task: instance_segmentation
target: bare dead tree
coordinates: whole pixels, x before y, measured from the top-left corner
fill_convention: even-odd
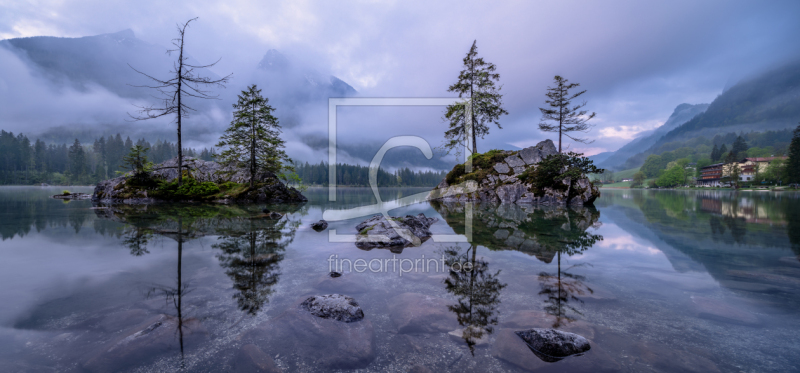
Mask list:
[[[190,112],[197,111],[185,103],[184,96],[202,99],[218,99],[218,95],[213,95],[203,88],[207,86],[215,86],[224,88],[232,74],[219,79],[213,79],[199,75],[195,70],[214,67],[219,61],[206,65],[193,65],[188,63],[188,58],[184,52],[185,31],[191,22],[198,18],[193,18],[181,25],[177,25],[179,36],[171,41],[175,48],[167,50],[168,56],[177,53],[178,57],[173,66],[169,79],[159,79],[140,71],[129,65],[133,70],[156,83],[152,85],[143,85],[134,87],[148,88],[157,90],[160,94],[158,98],[163,101],[160,105],[138,106],[138,115],[128,115],[136,121],[152,119],[175,114],[175,122],[177,126],[178,167],[178,186],[182,184],[182,119],[188,117]]]

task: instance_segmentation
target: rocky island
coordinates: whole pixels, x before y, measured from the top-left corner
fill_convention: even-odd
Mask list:
[[[249,184],[249,173],[246,168],[232,169],[211,161],[205,161],[188,157],[183,158],[184,175],[182,185],[178,186],[177,180],[178,174],[177,157],[154,166],[151,172],[147,173],[146,177],[136,177],[130,172],[118,177],[100,182],[96,185],[92,198],[94,202],[108,204],[145,204],[169,201],[196,201],[222,203],[288,203],[307,202],[306,197],[293,187],[288,187],[272,172],[261,172],[256,174],[256,181],[252,187]]]
[[[553,142],[548,139],[533,146],[517,151],[492,150],[486,153],[471,155],[472,171],[467,173],[464,164],[456,165],[435,189],[430,192],[428,199],[449,202],[481,202],[556,205],[591,205],[600,195],[599,189],[586,176],[587,170],[595,169],[587,159],[573,153],[559,154]]]

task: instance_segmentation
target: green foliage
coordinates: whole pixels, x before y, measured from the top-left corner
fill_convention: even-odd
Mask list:
[[[284,182],[284,184],[289,185],[293,184],[297,186],[297,191],[303,192],[307,190],[308,186],[304,185],[302,180],[296,172],[292,171],[287,171],[279,174],[278,178]]]
[[[732,146],[731,152],[734,156],[735,157],[742,158],[743,155],[746,155],[746,152],[749,148],[745,140],[742,136],[738,136],[736,140],[734,142]]]
[[[518,178],[524,182],[531,184],[535,194],[541,194],[545,188],[564,190],[569,187],[562,182],[565,178],[570,178],[572,184],[578,179],[587,175],[601,173],[605,171],[593,165],[593,161],[581,154],[571,152],[563,154],[556,154],[549,156],[543,160],[534,168],[529,168]],[[573,185],[571,185],[570,192],[578,192]]]
[[[659,187],[673,187],[678,186],[683,184],[685,179],[685,171],[684,167],[676,163],[674,166],[670,168],[659,176],[656,181],[656,185]]]
[[[72,193],[68,190],[63,190],[62,193],[62,195],[69,195]]]
[[[633,177],[633,181],[631,187],[642,187],[646,178],[643,172],[639,172],[635,173]]]
[[[788,183],[800,183],[800,125],[794,131],[789,150],[789,157],[785,165],[786,181]]]
[[[666,165],[666,164],[660,155],[650,155],[640,169],[644,174],[647,178],[652,178],[657,176],[659,170],[663,169]]]
[[[503,150],[494,149],[484,153],[474,153],[469,157],[472,161],[473,168],[488,169],[492,168],[496,164],[504,160],[504,159],[510,155],[505,155]]]
[[[121,168],[130,170],[132,174],[132,178],[137,181],[140,182],[144,181],[149,178],[149,174],[153,168],[153,163],[148,160],[146,154],[149,149],[140,145],[131,146],[130,152],[122,160]]]
[[[448,173],[446,177],[446,181],[448,185],[452,185],[457,184],[460,177],[464,175],[465,173],[465,165],[463,164],[458,164]]]
[[[199,199],[216,194],[220,192],[220,187],[216,184],[212,182],[199,182],[195,179],[190,177],[183,177],[182,183],[179,184],[177,178],[171,182],[162,182],[154,192],[152,196],[163,199],[176,200]]]
[[[284,151],[284,142],[280,137],[281,129],[277,119],[272,113],[275,109],[268,104],[269,100],[261,95],[261,90],[254,85],[250,85],[247,89],[239,94],[237,103],[233,105],[234,109],[234,118],[216,146],[226,148],[219,156],[220,163],[236,168],[244,167],[250,171],[250,185],[254,186],[256,175],[260,172],[280,173],[285,170],[293,171],[291,161]]]

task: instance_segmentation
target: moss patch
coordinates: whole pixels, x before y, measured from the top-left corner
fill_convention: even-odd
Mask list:
[[[474,154],[469,157],[472,161],[473,171],[470,173],[465,173],[465,164],[458,164],[447,174],[446,179],[448,185],[455,185],[470,180],[475,181],[479,183],[490,175],[500,175],[494,168],[494,165],[505,160],[503,159],[518,153],[516,152],[508,152],[501,150],[494,149],[481,154]]]

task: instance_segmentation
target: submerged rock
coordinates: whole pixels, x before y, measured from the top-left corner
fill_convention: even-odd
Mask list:
[[[260,373],[275,373],[284,372],[281,368],[277,366],[273,358],[264,352],[257,346],[253,344],[247,344],[241,348],[234,362],[234,372],[241,373],[259,372]]]
[[[310,297],[300,304],[301,308],[318,317],[340,321],[347,323],[363,320],[364,316],[363,310],[353,298],[339,294],[329,294],[331,295],[314,296]]]
[[[326,229],[327,229],[328,225],[327,221],[323,220],[318,220],[320,221],[311,224],[312,229],[313,229],[318,232],[320,232]]]
[[[746,311],[720,300],[712,298],[696,296],[692,296],[691,298],[699,317],[712,320],[736,324],[752,326],[759,325],[761,320],[754,314]]]
[[[589,341],[585,338],[579,335],[554,329],[533,328],[533,329],[515,332],[519,337],[523,339],[534,353],[542,360],[548,362],[555,362],[572,355],[584,353],[590,349]]]
[[[359,232],[356,236],[356,246],[363,249],[371,249],[377,247],[389,247],[402,248],[410,246],[417,246],[423,241],[431,237],[431,233],[429,227],[439,219],[435,218],[427,218],[421,213],[416,216],[408,215],[404,217],[391,217],[387,220],[385,216],[381,215],[377,215],[370,218],[355,227]],[[397,229],[393,226],[396,225]]]
[[[455,329],[458,325],[455,315],[447,308],[452,304],[445,299],[417,293],[404,293],[390,299],[388,303],[390,316],[399,333],[432,333],[449,332]]]
[[[355,369],[367,367],[375,358],[374,328],[371,322],[366,318],[356,322],[344,322],[315,316],[298,306],[294,306],[272,319],[245,333],[239,337],[243,344],[253,344],[272,355],[295,356],[310,360],[316,370],[337,369]]]
[[[109,372],[120,371],[135,364],[151,361],[161,356],[173,354],[178,355],[181,342],[188,349],[208,340],[208,334],[204,327],[195,319],[185,319],[180,325],[176,318],[164,315],[158,315],[131,329],[116,334],[112,340],[103,343],[96,351],[89,354],[83,366],[84,371],[97,372]],[[180,335],[178,328],[183,329]]]
[[[517,152],[511,151],[502,151],[498,153],[486,153],[474,163],[472,172],[463,178],[464,165],[458,165],[447,175],[455,185],[449,185],[447,177],[429,194],[428,199],[449,202],[462,202],[471,201],[480,202],[555,205],[591,205],[600,194],[599,189],[585,176],[575,180],[568,178],[540,190],[531,185],[525,178],[520,179],[521,175],[536,168],[538,163],[549,156],[559,154],[552,141],[546,140]],[[463,180],[463,182],[453,181],[454,179]]]

